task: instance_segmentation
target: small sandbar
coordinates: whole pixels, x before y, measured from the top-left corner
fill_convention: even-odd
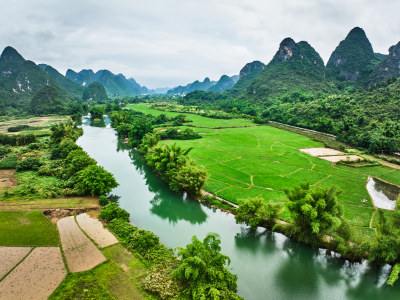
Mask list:
[[[28,254],[31,249],[30,247],[0,247],[0,278],[1,278],[6,274],[19,262]]]
[[[356,161],[361,160],[363,159],[359,156],[355,155],[340,155],[338,156],[328,156],[318,157],[320,158],[331,162],[348,161]]]
[[[47,299],[58,286],[66,276],[66,271],[59,247],[40,247],[34,249],[25,260],[20,263],[13,271],[0,282],[0,299],[5,299],[9,300],[18,299]]]
[[[105,256],[81,230],[78,226],[73,216],[61,219],[57,222],[63,249],[69,268],[71,272],[79,272],[89,270],[106,260]]]
[[[393,185],[373,177],[369,177],[366,187],[368,192],[372,199],[375,207],[390,210],[394,210],[396,206],[400,193],[400,187]]]
[[[325,156],[329,156],[344,155],[344,153],[340,151],[328,148],[324,148],[320,147],[322,148],[308,148],[298,149],[298,150],[308,154],[315,157]]]
[[[103,227],[102,223],[98,220],[90,217],[88,214],[84,213],[77,216],[76,219],[78,223],[82,230],[86,232],[92,240],[93,240],[102,248],[118,243],[118,241],[113,234],[110,233],[107,229]]]

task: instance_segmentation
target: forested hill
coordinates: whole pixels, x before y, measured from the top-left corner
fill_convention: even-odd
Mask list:
[[[211,81],[207,76],[202,82],[197,80],[184,86],[178,86],[169,90],[168,90],[167,94],[174,95],[185,95],[192,92],[198,91],[221,92],[231,89],[235,85],[239,78],[238,74],[233,76],[222,75],[218,81]]]
[[[279,48],[272,60],[261,72],[249,86],[243,96],[243,98],[250,99],[257,102],[266,102],[270,99],[292,91],[299,90],[305,92],[328,93],[336,91],[334,85],[327,80],[325,74],[325,67],[323,61],[320,56],[311,45],[304,41],[297,43],[292,38],[285,38],[280,44]]]
[[[81,98],[84,91],[84,87],[81,85],[67,78],[57,71],[57,70],[50,66],[45,64],[39,64],[39,66],[60,85],[60,87],[67,91],[69,94],[76,98]]]
[[[73,95],[68,94],[68,92],[61,87],[53,77],[48,75],[45,71],[33,62],[25,59],[12,47],[6,47],[0,57],[0,115],[10,114],[11,115],[30,112],[30,102],[35,95],[43,88],[46,86],[51,86],[56,92],[58,98],[67,100],[73,97]]]
[[[108,70],[100,70],[95,73],[91,70],[82,70],[78,73],[70,69],[68,69],[66,73],[66,77],[79,84],[83,86],[88,86],[94,82],[98,82],[102,84],[105,88],[109,97],[118,97],[133,96],[150,93],[146,87],[139,84],[132,78],[128,79],[122,74],[114,74]]]
[[[370,74],[376,68],[382,57],[374,53],[372,46],[367,37],[363,29],[356,27],[351,30],[347,36],[336,48],[331,55],[326,66],[328,75],[333,79],[341,81],[350,82],[354,84],[366,85]]]

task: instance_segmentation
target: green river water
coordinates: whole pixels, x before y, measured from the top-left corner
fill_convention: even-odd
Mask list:
[[[78,144],[101,165],[114,174],[120,185],[111,192],[120,196],[120,206],[130,212],[132,221],[136,226],[153,231],[167,247],[184,246],[190,242],[193,234],[202,239],[209,232],[217,232],[222,238],[222,252],[230,257],[232,272],[238,275],[238,293],[247,299],[383,299],[400,299],[400,283],[393,288],[384,284],[390,270],[389,266],[377,268],[366,263],[350,263],[344,260],[326,255],[324,249],[314,249],[296,242],[280,234],[270,232],[260,228],[254,232],[245,226],[236,224],[233,215],[211,209],[170,190],[144,163],[138,152],[125,150],[118,142],[114,129],[90,127],[84,121],[84,135],[78,139]]]

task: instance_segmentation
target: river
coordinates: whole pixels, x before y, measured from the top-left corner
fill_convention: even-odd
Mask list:
[[[222,238],[222,252],[231,258],[231,268],[233,273],[238,275],[238,293],[247,299],[384,299],[400,299],[400,283],[393,288],[386,285],[385,281],[390,270],[390,266],[374,267],[367,263],[350,263],[341,259],[325,255],[325,251],[321,249],[317,250],[296,242],[278,233],[272,233],[261,228],[254,232],[245,226],[236,224],[232,215],[206,207],[190,199],[186,199],[184,195],[170,191],[167,185],[156,176],[144,163],[139,153],[126,150],[118,141],[114,129],[91,127],[85,121],[83,127],[84,133],[77,143],[102,166],[114,175],[120,185],[111,192],[121,197],[119,205],[131,214],[131,220],[136,226],[150,230],[160,237],[160,241],[168,247],[184,246],[190,242],[193,234],[202,240],[208,232],[217,232]]]

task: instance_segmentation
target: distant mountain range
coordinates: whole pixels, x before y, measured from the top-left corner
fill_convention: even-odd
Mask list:
[[[108,99],[99,84],[104,87],[108,97],[120,97],[159,93],[166,93],[172,95],[185,95],[195,91],[216,92],[225,97],[239,98],[262,103],[270,101],[277,97],[284,97],[294,92],[301,92],[309,94],[319,94],[338,93],[351,89],[364,89],[393,77],[400,78],[400,42],[390,47],[388,54],[375,53],[363,29],[355,26],[339,44],[330,56],[326,66],[318,53],[310,44],[305,41],[296,42],[290,38],[284,38],[273,58],[267,65],[259,61],[250,62],[241,69],[239,75],[232,76],[222,75],[218,81],[212,81],[208,78],[170,89],[165,88],[150,90],[146,87],[139,84],[132,78],[127,79],[123,74],[114,74],[106,69],[95,72],[91,70],[82,70],[78,72],[69,69],[65,77],[51,66],[44,64],[37,65],[33,62],[25,59],[13,48],[8,46],[3,51],[0,57],[0,115],[31,112],[41,113],[31,106],[32,99],[41,91],[34,103],[40,102],[40,95],[45,95],[48,103],[55,103],[59,106],[59,100],[55,101],[54,96],[65,102],[83,99],[84,94]],[[94,83],[90,90],[86,88]]]
[[[168,90],[167,94],[174,95],[185,95],[191,92],[197,91],[201,91],[222,92],[231,89],[239,79],[239,75],[235,75],[230,77],[226,75],[222,75],[218,81],[212,81],[207,77],[201,82],[197,80],[184,86],[179,86]]]
[[[148,88],[139,84],[132,78],[127,79],[123,74],[114,74],[108,70],[100,70],[95,73],[90,69],[88,70],[82,70],[78,73],[70,69],[68,69],[66,73],[66,77],[71,80],[83,86],[87,86],[94,82],[98,82],[102,84],[105,88],[109,97],[121,97],[132,96],[151,93]]]

